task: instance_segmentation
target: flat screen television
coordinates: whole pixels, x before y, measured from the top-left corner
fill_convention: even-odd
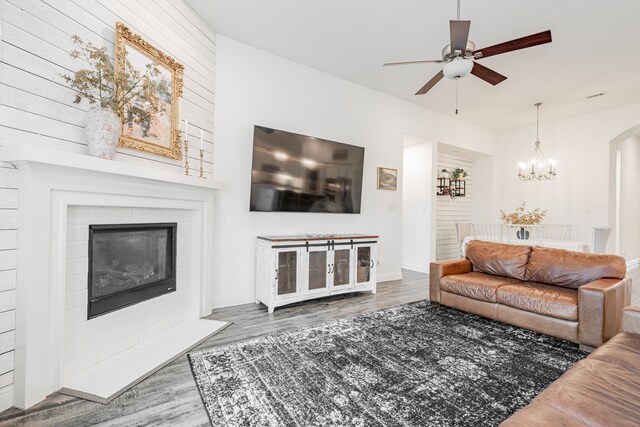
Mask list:
[[[356,146],[264,127],[255,125],[254,132],[250,205],[250,211],[275,212],[295,212],[360,213],[363,174],[364,148]]]

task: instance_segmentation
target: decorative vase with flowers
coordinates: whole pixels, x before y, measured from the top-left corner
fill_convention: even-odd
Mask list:
[[[530,233],[528,229],[541,223],[544,219],[548,211],[537,208],[531,211],[525,211],[525,201],[513,213],[506,213],[500,209],[501,217],[501,221],[505,224],[520,226],[517,231],[516,236],[518,239],[525,240],[529,239]]]
[[[79,47],[71,52],[71,58],[85,61],[91,67],[76,71],[73,76],[60,75],[76,93],[74,104],[80,104],[85,98],[89,105],[85,120],[85,133],[89,154],[104,159],[114,159],[116,147],[122,131],[122,116],[123,107],[132,102],[146,106],[146,109],[140,109],[132,112],[132,120],[139,122],[160,113],[163,104],[156,99],[158,91],[153,89],[159,84],[158,80],[161,70],[155,62],[147,64],[144,72],[139,72],[127,59],[124,73],[116,73],[105,46],[99,48],[88,42],[84,42],[79,36],[73,35],[72,42]]]

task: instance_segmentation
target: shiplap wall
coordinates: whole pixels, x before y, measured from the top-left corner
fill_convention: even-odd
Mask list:
[[[60,74],[70,74],[87,65],[81,61],[71,59],[69,55],[73,48],[71,36],[76,34],[98,46],[106,46],[113,60],[116,21],[122,21],[135,32],[185,66],[182,107],[183,117],[190,120],[190,140],[199,140],[200,128],[205,130],[205,172],[211,183],[213,176],[213,147],[216,35],[186,4],[179,0],[0,0],[0,143],[41,145],[81,153],[87,152],[84,134],[84,120],[87,104],[72,104],[75,92],[60,78]],[[13,405],[13,388],[14,308],[16,277],[16,260],[18,176],[12,165],[0,160],[0,411]],[[115,161],[147,165],[182,174],[182,162],[133,150],[119,148]],[[190,150],[192,171],[200,165],[196,150]]]
[[[456,258],[460,258],[460,246],[457,241],[455,222],[471,222],[471,216],[472,182],[473,174],[472,167],[473,163],[472,159],[450,153],[438,152],[437,163],[437,170],[439,171],[443,169],[452,170],[456,168],[462,168],[470,175],[465,178],[466,182],[466,196],[453,198],[446,196],[437,196],[436,215],[436,259],[440,260]]]

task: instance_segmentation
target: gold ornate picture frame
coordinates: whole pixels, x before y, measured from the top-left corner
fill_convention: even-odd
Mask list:
[[[142,102],[135,99],[123,107],[121,112],[122,134],[119,140],[118,146],[135,149],[175,159],[182,159],[182,149],[179,111],[180,99],[182,95],[183,77],[184,66],[146,41],[139,35],[134,33],[120,21],[116,25],[116,39],[115,52],[116,74],[130,72],[131,67],[141,72],[142,78],[149,78],[149,64],[154,65],[153,85],[146,85],[146,91],[151,87],[154,92],[151,98],[154,102],[155,113],[149,114],[149,102]]]

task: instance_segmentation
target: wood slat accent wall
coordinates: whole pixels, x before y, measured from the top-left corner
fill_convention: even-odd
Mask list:
[[[456,222],[471,222],[472,183],[473,175],[472,167],[473,163],[472,159],[448,153],[439,152],[437,160],[437,171],[444,169],[451,170],[457,168],[462,168],[467,171],[469,175],[466,179],[466,197],[451,198],[448,196],[437,196],[436,209],[436,260],[459,258],[459,247],[456,234],[455,225]]]
[[[71,36],[76,34],[98,46],[106,46],[113,60],[116,22],[122,21],[135,32],[185,66],[182,107],[184,116],[190,120],[190,140],[199,140],[200,128],[205,130],[205,174],[213,182],[213,140],[215,89],[216,33],[181,0],[0,0],[0,145],[8,143],[41,145],[87,154],[83,127],[87,104],[72,104],[75,92],[60,78],[60,74],[70,74],[87,64],[69,57],[72,48]],[[12,165],[0,159],[0,411],[13,405],[13,363],[16,271],[18,176]],[[183,162],[119,147],[116,161],[141,164],[181,174]],[[199,167],[198,150],[190,150],[192,169]]]

